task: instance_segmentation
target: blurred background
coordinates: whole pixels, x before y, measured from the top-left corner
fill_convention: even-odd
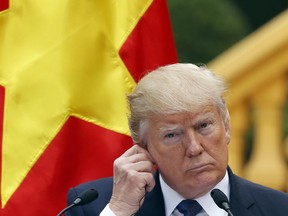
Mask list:
[[[167,0],[168,4],[179,61],[200,64],[204,64],[227,80],[230,89],[227,95],[227,103],[230,111],[232,130],[232,139],[229,146],[230,156],[229,163],[235,173],[251,180],[282,191],[288,191],[288,104],[287,100],[288,68],[288,0],[202,0]]]
[[[179,60],[182,62],[207,63],[229,48],[240,40],[252,33],[268,22],[273,18],[288,8],[288,0],[215,0],[167,0],[176,43]]]

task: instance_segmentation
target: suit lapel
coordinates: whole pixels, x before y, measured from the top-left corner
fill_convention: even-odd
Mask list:
[[[251,195],[251,194],[247,188],[247,184],[249,184],[249,182],[233,174],[230,168],[228,166],[228,170],[230,185],[230,207],[232,212],[235,216],[239,215],[240,216],[244,215],[246,216],[261,215],[258,208],[257,207],[255,200]]]

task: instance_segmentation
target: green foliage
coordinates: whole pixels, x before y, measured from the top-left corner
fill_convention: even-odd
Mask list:
[[[180,62],[203,63],[205,64],[230,47],[251,32],[252,28],[249,24],[245,17],[233,2],[232,0],[167,0],[168,4],[177,51]]]

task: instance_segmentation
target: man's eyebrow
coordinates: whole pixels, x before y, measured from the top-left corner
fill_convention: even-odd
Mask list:
[[[174,130],[182,128],[181,127],[181,125],[179,124],[167,124],[167,125],[160,127],[159,130],[161,132],[169,130]]]
[[[171,130],[178,130],[182,128],[182,125],[178,123],[164,123],[164,125],[159,128],[159,132],[163,132]],[[202,121],[209,118],[213,118],[215,117],[215,113],[208,111],[210,112],[207,112],[200,114],[199,115],[195,117],[196,118],[192,120],[193,124],[195,123],[196,124],[200,121]]]
[[[195,121],[198,121],[204,119],[210,118],[214,118],[215,117],[215,113],[211,112],[207,112],[205,113],[204,113],[200,115],[197,117],[195,117]]]

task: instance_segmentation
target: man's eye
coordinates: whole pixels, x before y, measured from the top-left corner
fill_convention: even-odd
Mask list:
[[[203,122],[200,126],[200,128],[204,128],[208,127],[208,123],[206,121],[204,124]]]
[[[199,130],[208,128],[212,123],[213,122],[208,121],[210,122],[203,122],[198,125],[197,128]]]
[[[170,134],[166,134],[165,137],[166,138],[171,138],[175,137],[176,134],[174,133],[168,133]]]

